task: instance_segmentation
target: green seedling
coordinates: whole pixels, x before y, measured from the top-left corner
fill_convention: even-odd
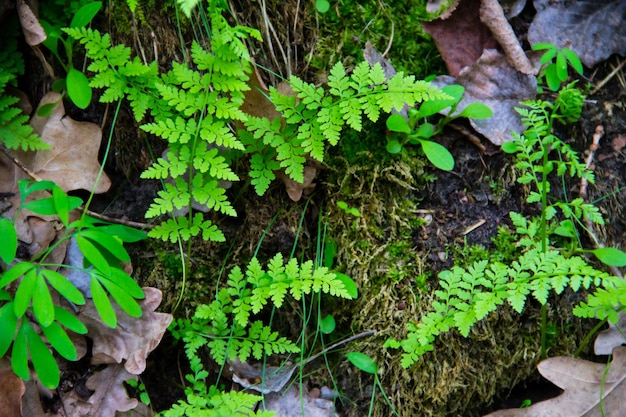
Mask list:
[[[483,119],[491,117],[493,113],[490,108],[481,103],[472,103],[468,105],[461,111],[457,113],[457,108],[463,97],[464,87],[457,85],[442,87],[442,91],[451,98],[429,100],[421,104],[420,109],[411,109],[408,113],[408,119],[397,113],[389,116],[386,123],[389,130],[396,133],[389,136],[386,148],[389,153],[394,154],[401,153],[407,144],[419,145],[427,158],[437,168],[447,171],[454,169],[454,159],[450,152],[443,146],[431,139],[441,133],[446,125],[455,119],[463,117],[477,119]],[[438,120],[436,124],[429,122],[428,118],[448,108],[449,109],[446,115]]]
[[[347,214],[349,214],[356,217],[360,217],[361,215],[360,211],[355,207],[350,207],[346,202],[342,201],[337,201],[337,206],[341,209]]]
[[[387,404],[391,409],[394,416],[400,416],[388,397],[385,392],[377,373],[378,369],[376,361],[364,353],[358,352],[348,352],[345,356],[352,364],[360,370],[374,376],[374,389],[373,387],[368,417],[372,414],[376,391],[377,386],[383,396]]]
[[[558,91],[563,83],[567,82],[568,78],[568,66],[572,67],[578,74],[583,75],[583,66],[578,56],[570,49],[566,47],[560,48],[553,44],[549,43],[539,43],[532,46],[532,50],[546,50],[541,58],[542,67],[540,71],[540,77],[545,78],[545,82],[550,90],[554,91]]]
[[[65,91],[72,102],[81,109],[85,109],[90,104],[92,97],[92,90],[89,84],[89,80],[83,72],[74,67],[73,60],[73,53],[74,41],[72,37],[66,36],[61,28],[43,20],[39,21],[46,32],[47,38],[43,43],[46,48],[50,50],[61,65],[66,73],[66,77],[56,80],[52,86],[53,90],[60,92]],[[79,8],[69,24],[69,28],[81,28],[86,27],[100,10],[102,6],[102,2],[90,2]],[[43,106],[38,110],[38,114],[42,116],[48,115],[56,103],[52,103]]]

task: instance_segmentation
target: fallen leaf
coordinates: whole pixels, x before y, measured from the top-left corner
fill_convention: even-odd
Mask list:
[[[484,23],[479,19],[480,0],[463,0],[447,19],[438,19],[422,23],[424,30],[431,35],[446,65],[451,76],[458,76],[462,69],[475,63],[480,57],[485,49],[494,49],[497,44],[490,31]]]
[[[615,324],[608,322],[609,328],[600,332],[596,338],[594,345],[594,353],[597,355],[609,355],[616,348],[626,343],[626,338],[623,336],[626,335],[626,315],[624,312],[620,312],[618,316],[618,322]]]
[[[614,152],[618,153],[622,151],[622,150],[626,145],[626,136],[621,134],[618,134],[612,141],[612,147]]]
[[[331,417],[336,415],[333,401],[320,398],[313,398],[308,391],[304,388],[301,394],[299,387],[294,384],[286,391],[282,393],[271,393],[264,396],[264,400],[260,404],[260,408],[264,410],[275,411],[277,416],[284,417],[299,417],[303,416],[310,417]]]
[[[537,13],[528,30],[528,40],[532,46],[538,43],[551,43],[559,47],[567,47],[574,51],[587,67],[592,67],[614,54],[626,55],[626,26],[623,19],[626,14],[626,2],[622,0],[605,1],[589,0],[556,1],[550,0],[535,0],[534,5]]]
[[[118,319],[117,328],[111,328],[103,323],[92,301],[88,301],[85,305],[80,307],[78,317],[88,329],[88,336],[93,339],[92,358],[92,364],[103,364],[120,363],[125,359],[124,367],[129,372],[135,375],[141,374],[145,369],[147,356],[159,343],[162,337],[173,318],[171,314],[159,313],[154,311],[160,304],[162,297],[161,291],[151,287],[144,287],[145,298],[139,302],[143,313],[140,318],[133,318],[129,316],[114,302],[113,306]]]
[[[95,184],[100,167],[98,157],[102,136],[102,132],[99,126],[94,123],[76,121],[65,115],[65,110],[59,93],[49,92],[41,100],[39,107],[51,103],[57,103],[48,116],[44,117],[35,114],[30,121],[33,128],[41,137],[43,141],[51,145],[52,149],[33,152],[21,152],[17,155],[27,167],[39,177],[53,181],[65,191],[80,189],[91,191]],[[111,182],[104,172],[95,188],[95,193],[104,193],[110,188]]]
[[[86,387],[94,393],[87,399],[83,399],[74,389],[62,397],[63,407],[66,417],[89,417],[93,416],[104,417],[114,417],[118,411],[126,412],[135,408],[138,404],[138,400],[134,398],[129,398],[124,385],[124,381],[131,379],[137,379],[136,375],[131,374],[120,364],[114,364],[108,366],[101,371],[96,372],[87,380]]]
[[[465,93],[457,108],[460,113],[469,103],[480,102],[491,108],[494,116],[487,119],[470,119],[471,126],[497,146],[513,139],[510,131],[523,132],[524,128],[519,114],[515,111],[515,107],[520,107],[520,101],[535,99],[537,89],[537,81],[535,76],[522,74],[509,65],[504,55],[495,50],[487,49],[476,63],[463,69],[457,78],[449,76],[439,76],[431,83],[438,87],[454,84],[462,85],[465,89]]]
[[[626,415],[626,403],[624,399],[626,392],[626,347],[618,347],[613,352],[613,360],[608,364],[592,362],[570,357],[556,357],[547,359],[539,363],[538,370],[546,378],[565,391],[558,396],[535,404],[527,408],[499,410],[484,417],[622,417]]]
[[[5,357],[0,358],[0,415],[3,417],[22,417],[22,396],[24,395],[26,388],[22,379],[16,376],[12,369],[10,361]]]
[[[276,176],[284,183],[288,195],[292,201],[299,201],[303,194],[309,195],[316,186],[313,182],[317,173],[317,168],[309,165],[304,166],[304,181],[300,183],[292,179],[282,171],[277,172]]]
[[[18,0],[17,5],[19,18],[26,41],[31,47],[39,44],[46,40],[47,36],[43,28],[29,5],[23,0]]]

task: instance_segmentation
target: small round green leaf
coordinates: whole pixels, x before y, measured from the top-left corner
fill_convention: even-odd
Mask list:
[[[393,139],[389,140],[386,146],[386,150],[391,154],[395,154],[399,153],[402,149],[402,145],[398,140]]]
[[[346,356],[351,363],[359,369],[370,374],[376,374],[377,370],[377,364],[373,359],[366,355],[360,352],[351,352],[346,354]]]
[[[387,129],[394,132],[407,133],[407,134],[411,132],[411,128],[408,122],[402,115],[398,114],[392,114],[387,118],[386,123]]]
[[[342,273],[335,272],[335,274],[336,278],[343,282],[345,288],[348,293],[351,297],[353,299],[359,298],[358,297],[358,288],[354,280],[348,276]]]
[[[81,72],[72,67],[68,72],[66,79],[66,84],[68,95],[69,97],[76,106],[81,109],[86,109],[92,100],[92,90],[89,84],[88,78]]]
[[[326,13],[330,8],[330,4],[328,0],[316,0],[316,8],[318,12],[322,13]]]
[[[426,156],[433,165],[438,168],[445,171],[451,171],[454,167],[454,159],[451,153],[443,146],[438,143],[432,141],[422,140],[421,139],[420,143],[424,152]]]
[[[335,329],[336,327],[336,323],[334,317],[331,315],[326,315],[321,319],[319,323],[320,327],[320,331],[324,334],[328,334],[332,333]]]
[[[49,117],[52,112],[52,111],[56,105],[56,103],[46,103],[48,104],[41,105],[37,110],[36,114],[41,117]]]
[[[419,126],[419,127],[415,133],[416,136],[420,138],[427,139],[431,138],[434,134],[435,128],[433,124],[429,123],[424,123]]]
[[[565,57],[562,53],[558,53],[560,54],[557,54],[555,64],[556,62],[556,74],[558,78],[561,82],[563,82],[567,81],[568,76],[567,65],[567,61]]]
[[[598,259],[607,265],[611,266],[622,267],[626,266],[626,253],[616,248],[607,247],[596,249],[591,251]]]
[[[504,142],[501,146],[502,151],[509,154],[513,154],[517,152],[517,145],[512,141],[508,142]]]
[[[2,238],[2,242],[0,245],[0,258],[4,263],[9,264],[13,261],[16,255],[18,243],[17,236],[13,222],[7,218],[1,217],[0,220],[0,235]]]

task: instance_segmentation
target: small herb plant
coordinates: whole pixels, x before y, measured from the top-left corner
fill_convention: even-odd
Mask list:
[[[558,91],[563,83],[566,83],[568,79],[568,66],[572,67],[578,74],[583,75],[583,66],[578,56],[570,49],[566,47],[562,48],[557,48],[554,44],[548,43],[538,43],[532,46],[532,50],[546,50],[541,59],[542,67],[540,71],[540,77],[544,78],[549,89],[553,91]]]
[[[91,103],[92,97],[92,91],[89,80],[85,74],[74,66],[73,61],[74,38],[64,36],[62,29],[44,20],[39,20],[46,33],[47,37],[43,44],[46,48],[50,50],[61,65],[66,74],[66,78],[61,78],[55,81],[53,85],[53,90],[58,91],[66,91],[69,98],[78,108],[85,109]],[[73,16],[69,24],[69,28],[83,28],[87,26],[100,10],[102,6],[102,2],[90,2],[79,8]],[[44,113],[53,107],[55,103],[50,103],[48,107],[44,107],[39,111]]]
[[[257,320],[251,322],[251,316],[259,312],[268,304],[280,309],[288,296],[297,302],[307,295],[324,293],[350,300],[354,283],[345,275],[333,273],[325,267],[314,268],[312,260],[300,264],[293,258],[286,263],[280,253],[269,261],[267,268],[263,268],[256,258],[252,259],[244,272],[238,267],[233,268],[228,276],[227,286],[219,291],[214,302],[198,306],[192,319],[177,319],[172,328],[173,336],[184,341],[186,355],[189,360],[193,374],[186,377],[192,385],[186,389],[187,401],[181,400],[163,415],[167,417],[180,416],[196,416],[198,412],[228,403],[231,408],[238,402],[225,402],[225,398],[242,395],[236,409],[228,410],[232,415],[244,407],[250,408],[259,401],[260,397],[234,392],[227,393],[219,392],[216,387],[207,388],[204,380],[208,375],[200,359],[199,350],[205,346],[214,360],[221,366],[225,366],[227,360],[245,361],[252,357],[259,360],[268,355],[300,352],[300,347]]]
[[[584,219],[602,225],[603,220],[597,207],[578,198],[570,200],[557,200],[552,196],[550,178],[556,175],[562,182],[566,176],[594,181],[593,173],[578,159],[578,154],[552,132],[555,121],[567,123],[579,118],[584,96],[571,84],[564,87],[554,103],[538,100],[521,103],[526,107],[518,109],[527,130],[522,135],[514,133],[514,141],[503,145],[503,150],[516,155],[516,167],[521,173],[518,182],[532,187],[526,202],[541,204],[541,217],[529,219],[518,213],[511,212],[510,216],[518,237],[519,257],[508,265],[495,261],[479,260],[466,268],[456,267],[439,274],[439,288],[435,292],[434,308],[418,322],[409,325],[407,338],[401,341],[391,339],[386,342],[386,347],[403,348],[402,366],[408,367],[417,361],[422,354],[433,349],[436,336],[455,328],[466,338],[473,325],[506,302],[519,314],[531,295],[543,306],[542,323],[542,354],[546,354],[546,336],[545,308],[550,291],[560,294],[567,286],[575,291],[595,285],[601,288],[573,310],[576,316],[615,320],[626,296],[624,281],[591,266],[585,259],[552,246],[552,237],[565,230],[572,230],[571,225],[582,225]],[[604,260],[620,262],[624,258],[616,255],[614,249],[594,251]]]
[[[457,107],[461,100],[464,92],[464,87],[457,85],[452,85],[441,88],[442,93],[448,94],[448,98],[428,100],[420,105],[419,109],[410,109],[408,113],[408,119],[397,113],[390,115],[387,119],[386,124],[389,131],[397,133],[388,137],[386,149],[389,153],[396,154],[402,152],[407,144],[419,145],[430,162],[437,168],[448,171],[454,168],[454,158],[446,148],[431,139],[441,133],[446,125],[456,119],[462,117],[478,119],[490,118],[493,114],[490,108],[481,103],[471,103],[460,112],[456,112]],[[426,119],[446,109],[450,108],[446,116],[440,118],[436,124],[429,123]]]
[[[3,243],[0,247],[0,257],[6,266],[0,277],[0,325],[3,330],[0,336],[0,356],[10,355],[13,371],[24,380],[30,380],[29,358],[32,362],[35,372],[44,386],[55,389],[60,379],[58,364],[47,346],[46,340],[59,355],[68,360],[76,360],[76,350],[65,329],[84,335],[88,331],[74,314],[55,302],[54,293],[74,305],[86,304],[84,294],[57,269],[63,266],[48,260],[55,247],[70,239],[75,239],[84,257],[84,265],[77,267],[89,276],[89,286],[94,304],[103,322],[112,327],[117,326],[117,318],[111,303],[110,297],[131,317],[140,317],[142,312],[137,300],[143,298],[143,291],[132,278],[125,273],[120,263],[131,261],[121,242],[132,242],[145,238],[143,232],[119,225],[106,224],[86,216],[70,222],[70,212],[82,204],[82,200],[77,197],[68,196],[61,188],[50,181],[31,183],[21,179],[19,186],[21,202],[14,219],[0,218],[0,232],[3,237]],[[64,234],[52,245],[28,260],[16,259],[18,240],[14,223],[21,210],[29,210],[36,214],[57,217],[64,227]],[[52,196],[26,201],[32,193],[46,191]],[[34,329],[41,329],[41,334]]]

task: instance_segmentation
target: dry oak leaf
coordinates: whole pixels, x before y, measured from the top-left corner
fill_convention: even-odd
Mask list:
[[[610,364],[596,363],[570,357],[556,357],[547,359],[539,363],[538,370],[546,378],[565,391],[558,396],[535,404],[527,408],[499,410],[484,417],[614,417],[626,417],[626,403],[623,399],[626,395],[626,347],[618,347],[613,352],[613,359]]]
[[[111,364],[101,371],[95,373],[87,380],[86,387],[94,393],[87,399],[81,398],[74,389],[66,395],[62,395],[63,407],[65,411],[65,417],[114,417],[117,411],[127,412],[137,407],[138,403],[137,399],[128,397],[124,382],[130,379],[137,379],[136,375],[130,373],[120,364]]]
[[[559,47],[567,47],[574,51],[587,67],[592,67],[614,54],[626,55],[626,25],[623,20],[626,15],[626,1],[620,0],[605,1],[591,0],[573,0],[569,1],[535,0],[534,5],[537,13],[528,30],[528,40],[532,46],[538,43],[551,43]]]
[[[608,322],[609,328],[600,332],[596,338],[594,345],[594,353],[597,355],[609,355],[617,347],[621,346],[622,344],[626,344],[626,339],[624,336],[626,333],[626,315],[623,311],[618,314],[618,322],[615,324]]]
[[[88,301],[84,306],[80,307],[78,317],[88,329],[88,336],[93,339],[92,358],[92,364],[115,363],[120,363],[125,359],[124,367],[129,372],[135,375],[141,374],[145,369],[147,356],[158,345],[166,330],[173,318],[171,314],[154,312],[162,300],[161,290],[150,287],[143,288],[145,298],[139,302],[142,309],[142,316],[138,318],[133,318],[127,315],[117,304],[113,304],[118,320],[117,328],[111,328],[103,323],[92,301]]]
[[[29,5],[23,0],[18,0],[17,4],[18,14],[26,42],[31,46],[34,46],[39,44],[46,40],[47,36],[43,28]]]
[[[39,108],[45,104],[57,103],[50,114],[45,117],[36,115],[31,118],[31,124],[33,128],[41,137],[43,141],[51,145],[52,149],[26,153],[16,153],[28,168],[40,178],[52,180],[65,191],[80,189],[91,191],[94,187],[100,167],[98,157],[102,136],[102,132],[99,126],[94,123],[76,121],[65,115],[65,111],[60,93],[49,92],[41,100]],[[104,172],[95,188],[95,193],[104,193],[110,188],[111,182]]]
[[[494,116],[487,119],[469,119],[473,128],[496,145],[513,140],[511,131],[524,132],[524,127],[519,114],[515,111],[515,107],[520,107],[520,101],[535,99],[537,89],[537,81],[535,76],[522,74],[508,64],[506,57],[496,50],[486,49],[477,63],[463,69],[458,77],[440,76],[434,79],[432,84],[438,87],[454,84],[462,85],[465,89],[463,99],[456,108],[459,113],[469,104],[475,102],[480,102],[490,107]]]
[[[5,357],[0,359],[0,417],[22,417],[22,396],[24,395],[26,388],[22,379],[16,376],[12,369],[10,361]]]

